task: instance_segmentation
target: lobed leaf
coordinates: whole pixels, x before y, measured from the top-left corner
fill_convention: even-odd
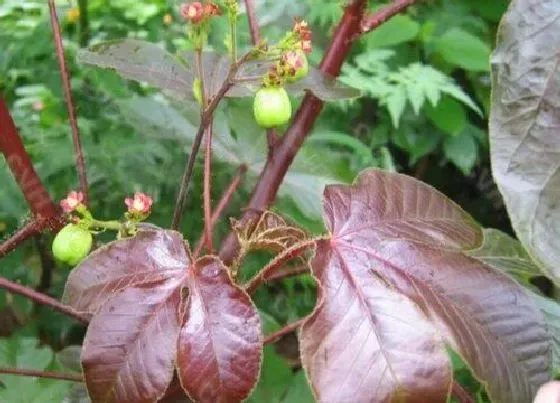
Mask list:
[[[301,80],[292,84],[288,84],[286,87],[288,91],[299,92],[306,90],[312,92],[315,96],[323,101],[333,101],[357,98],[361,96],[361,91],[355,88],[353,88],[327,75],[316,68],[310,67],[308,75]]]
[[[242,289],[233,283],[226,268],[217,258],[206,257],[198,260],[189,272],[187,280],[189,295],[184,305],[183,324],[179,334],[177,364],[179,377],[182,385],[191,398],[200,402],[239,402],[249,395],[258,380],[262,353],[262,341],[259,314],[249,297]]]
[[[317,307],[303,327],[300,341],[302,360],[318,400],[322,402],[384,402],[395,401],[418,402],[445,402],[452,382],[452,371],[443,342],[422,311],[406,297],[386,286],[385,280],[370,266],[356,263],[326,240],[318,243],[316,256],[312,263],[312,270],[320,285]]]
[[[173,231],[139,231],[135,237],[110,242],[93,252],[72,271],[67,280],[63,297],[63,301],[78,311],[94,314],[110,297],[126,288],[172,280],[183,277],[185,271],[190,265],[190,259],[181,234]]]
[[[481,241],[481,231],[474,221],[457,206],[432,188],[404,175],[371,170],[361,174],[357,183],[351,186],[328,186],[325,192],[324,211],[331,237],[323,241],[311,267],[320,285],[321,299],[315,310],[304,326],[301,340],[304,364],[320,401],[335,401],[340,396],[352,396],[353,401],[392,401],[404,395],[413,401],[444,401],[446,397],[448,362],[440,358],[441,346],[438,335],[460,353],[478,378],[488,384],[489,393],[496,401],[519,402],[531,401],[537,388],[548,379],[551,340],[541,314],[530,297],[511,279],[465,254],[462,250],[475,248]],[[328,386],[335,376],[344,377],[344,387],[333,388]],[[398,375],[385,376],[392,360]],[[371,368],[365,366],[362,355],[369,354]]]
[[[133,39],[123,39],[104,42],[92,46],[87,50],[81,50],[78,54],[78,61],[84,63],[115,70],[124,78],[148,83],[162,89],[171,91],[179,95],[180,99],[192,99],[192,87],[194,78],[191,67],[157,45],[149,42]]]
[[[490,130],[492,169],[496,182],[504,198],[514,228],[521,242],[547,273],[560,283],[560,202],[560,137],[557,132],[560,125],[560,106],[558,99],[560,88],[560,56],[557,39],[560,32],[560,3],[553,0],[520,0],[512,3],[499,28],[497,47],[491,59],[493,85]]]
[[[176,279],[154,286],[144,287],[130,287],[112,297],[92,319],[85,339],[81,357],[88,393],[94,403],[148,403],[156,401],[163,396],[173,376],[177,345],[177,335],[180,327],[177,309],[180,303],[180,280]]]

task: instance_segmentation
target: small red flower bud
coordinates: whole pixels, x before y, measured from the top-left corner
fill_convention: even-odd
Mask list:
[[[205,16],[209,17],[214,16],[218,16],[222,14],[220,8],[214,3],[210,1],[204,5],[204,12]]]
[[[312,45],[311,41],[305,40],[301,42],[301,49],[306,53],[311,53],[312,51]]]
[[[128,208],[128,212],[132,214],[149,214],[150,212],[153,201],[151,197],[145,194],[137,191],[134,195],[134,198],[126,198],[125,203]]]
[[[181,13],[186,20],[194,24],[196,24],[202,21],[205,15],[203,5],[199,2],[193,2],[191,3],[186,3],[181,5]]]
[[[84,197],[83,193],[74,191],[71,191],[67,196],[67,198],[60,201],[60,204],[64,212],[69,213],[73,212],[77,207],[83,203]]]

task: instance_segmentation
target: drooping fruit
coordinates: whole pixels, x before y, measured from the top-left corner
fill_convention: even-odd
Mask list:
[[[254,114],[256,122],[263,128],[270,128],[282,125],[288,122],[291,117],[292,111],[291,103],[288,94],[284,88],[272,87],[261,88],[256,92],[254,100]]]
[[[78,264],[81,260],[87,256],[91,248],[93,239],[91,233],[87,230],[75,224],[67,224],[56,236],[52,245],[52,251],[55,258],[70,265],[74,266]]]
[[[289,69],[289,73],[286,78],[288,82],[294,82],[298,81],[307,76],[309,69],[309,65],[306,54],[303,50],[297,49],[299,50],[289,51],[284,53],[283,58],[286,64]]]

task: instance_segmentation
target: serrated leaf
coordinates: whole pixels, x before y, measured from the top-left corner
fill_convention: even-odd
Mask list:
[[[426,111],[426,115],[439,129],[452,136],[455,136],[462,132],[466,127],[468,122],[465,110],[461,104],[455,100],[449,97],[444,97],[435,107],[431,106],[427,106]]]
[[[490,47],[484,42],[477,37],[459,28],[454,27],[445,32],[437,41],[437,50],[447,62],[471,71],[489,71]]]
[[[521,242],[547,273],[560,283],[560,166],[560,137],[557,130],[560,125],[558,98],[560,90],[560,56],[557,45],[557,38],[560,32],[560,4],[552,0],[521,0],[512,3],[500,26],[497,48],[492,57],[492,77],[493,83],[490,131],[492,170],[497,184],[503,196],[514,228]]]
[[[520,402],[531,401],[538,387],[549,378],[549,357],[551,342],[542,315],[526,292],[508,277],[463,253],[481,244],[481,229],[464,211],[432,188],[404,175],[371,170],[360,174],[357,184],[329,186],[325,192],[324,214],[331,238],[321,241],[311,269],[319,281],[321,295],[318,305],[302,329],[302,358],[319,400],[336,401],[339,396],[352,401],[386,401],[405,395],[408,401],[445,401],[450,379],[448,362],[437,335],[459,352],[479,379],[488,384],[488,390],[495,401]],[[395,362],[396,373],[391,371],[390,362]],[[349,387],[340,387],[341,378]]]
[[[248,295],[239,287],[233,283],[226,268],[217,258],[206,257],[197,261],[190,271],[187,279],[189,295],[184,308],[184,323],[179,334],[177,363],[178,373],[183,387],[192,398],[202,403],[225,402],[238,402],[248,397],[258,379],[262,352],[262,340],[259,314]]]
[[[146,82],[159,88],[171,91],[176,94],[182,99],[192,99],[192,88],[194,77],[189,67],[183,63],[177,58],[157,45],[149,42],[132,39],[123,39],[101,43],[92,46],[87,50],[80,51],[78,55],[78,61],[104,68],[113,69],[125,78]]]

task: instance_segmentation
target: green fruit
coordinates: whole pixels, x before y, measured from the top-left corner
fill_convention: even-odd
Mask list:
[[[256,92],[254,102],[254,114],[256,122],[263,128],[270,128],[282,125],[288,122],[291,117],[292,109],[289,97],[285,89],[283,88],[269,87],[271,88],[261,88]]]
[[[198,103],[200,105],[202,105],[202,93],[201,82],[198,78],[193,81],[193,85],[192,89],[194,98]]]
[[[70,265],[75,266],[84,258],[88,255],[92,245],[92,236],[89,231],[75,224],[67,224],[56,236],[52,245],[52,251],[55,258]]]
[[[300,80],[308,75],[309,71],[309,65],[306,54],[301,50],[297,50],[288,53],[288,56],[290,64],[289,65],[295,67],[295,74],[292,76],[287,76],[287,82],[295,82]]]

